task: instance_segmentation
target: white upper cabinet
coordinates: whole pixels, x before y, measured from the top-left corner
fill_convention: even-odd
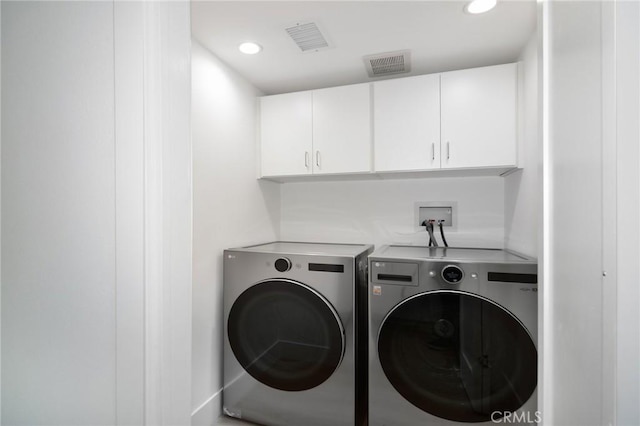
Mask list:
[[[261,121],[261,173],[263,177],[367,172],[371,171],[371,129],[370,84],[355,85],[263,97],[260,99]]]
[[[371,113],[370,86],[369,83],[323,89],[313,91],[313,148],[314,152],[313,173],[320,174],[371,172]]]
[[[474,168],[508,166],[516,166],[517,116],[517,64],[502,65],[456,71],[441,74],[441,124],[442,168]]]
[[[374,98],[374,171],[381,171],[431,170],[440,168],[440,74],[435,74],[381,81],[373,84]]]
[[[303,175],[312,173],[312,121],[312,91],[305,91],[280,95],[268,96],[260,98],[261,126],[261,176],[269,176]]]
[[[467,172],[499,174],[517,167],[517,63],[403,78],[265,97],[261,98],[261,177],[279,177],[328,174],[385,173],[410,171],[459,170],[461,174]]]

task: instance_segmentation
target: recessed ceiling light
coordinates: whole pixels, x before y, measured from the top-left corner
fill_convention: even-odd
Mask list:
[[[477,14],[484,13],[494,8],[497,4],[497,0],[472,0],[464,9],[469,13],[473,14]]]
[[[258,44],[254,42],[245,42],[241,44],[238,47],[240,51],[241,52],[245,54],[255,54],[261,51],[262,47]]]

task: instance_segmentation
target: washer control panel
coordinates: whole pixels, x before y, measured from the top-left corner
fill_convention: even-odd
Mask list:
[[[370,278],[372,283],[388,285],[411,286],[419,286],[419,266],[417,263],[409,262],[388,262],[372,261],[370,267]]]
[[[459,267],[455,265],[447,265],[442,269],[441,274],[442,279],[446,282],[450,284],[455,284],[459,283],[463,280],[464,276],[463,270]]]

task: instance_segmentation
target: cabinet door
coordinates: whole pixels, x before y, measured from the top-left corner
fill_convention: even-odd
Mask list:
[[[442,157],[442,168],[455,168],[503,166],[516,166],[516,145],[517,141],[516,122],[517,64],[512,64],[441,73]]]
[[[314,174],[367,172],[371,170],[371,125],[370,86],[369,83],[317,90],[313,91],[313,141],[314,157],[313,168]]]
[[[312,95],[311,91],[263,97],[260,99],[261,125],[261,176],[278,176],[311,174],[312,170],[311,164],[312,148]]]
[[[374,171],[424,170],[440,168],[440,76],[436,74],[382,81],[374,83]]]

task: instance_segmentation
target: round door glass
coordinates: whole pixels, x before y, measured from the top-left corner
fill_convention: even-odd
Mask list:
[[[458,292],[434,292],[416,296],[405,301],[394,308],[384,321],[379,334],[378,351],[382,367],[389,381],[402,396],[414,405],[426,412],[445,419],[461,422],[480,422],[498,419],[503,413],[515,411],[527,401],[536,388],[537,374],[537,353],[534,343],[523,325],[504,308],[479,297]]]
[[[302,284],[285,280],[270,280],[255,285],[245,291],[237,298],[230,311],[228,319],[228,335],[231,348],[238,361],[249,374],[261,383],[280,390],[293,391],[307,390],[317,386],[327,380],[340,364],[344,351],[344,331],[337,315],[329,303],[317,293]]]

